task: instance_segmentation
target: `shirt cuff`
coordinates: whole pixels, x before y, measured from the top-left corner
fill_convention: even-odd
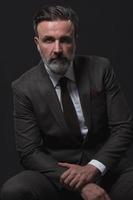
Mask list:
[[[106,172],[106,166],[100,162],[94,159],[92,160],[87,164],[90,164],[96,167],[101,173],[103,176]]]

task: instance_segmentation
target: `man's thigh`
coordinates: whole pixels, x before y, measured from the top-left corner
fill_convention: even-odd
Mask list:
[[[1,200],[69,200],[75,200],[73,199],[79,200],[83,200],[78,192],[71,192],[63,188],[59,190],[45,175],[38,172],[29,170],[26,170],[22,172],[13,177],[6,181],[2,188],[1,193]]]
[[[110,192],[110,196],[112,200],[119,200],[117,199],[124,200],[133,200],[133,167],[130,167],[121,174],[116,181],[115,184],[112,185]]]
[[[42,200],[46,199],[47,200],[52,200],[50,199],[59,200],[60,198],[60,193],[55,186],[50,181],[46,176],[40,173],[35,171],[26,170],[22,172],[13,177],[6,181],[2,188],[1,193],[1,199],[4,200],[27,200],[35,199]]]
[[[107,192],[111,198],[111,200],[133,200],[133,167],[131,167],[124,170],[123,170],[119,173],[111,173],[111,172],[106,175],[105,176],[100,184],[100,186],[104,188]]]

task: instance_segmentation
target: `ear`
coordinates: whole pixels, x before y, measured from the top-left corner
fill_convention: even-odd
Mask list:
[[[40,52],[40,50],[39,39],[36,35],[34,38],[34,39],[36,46],[39,52]]]

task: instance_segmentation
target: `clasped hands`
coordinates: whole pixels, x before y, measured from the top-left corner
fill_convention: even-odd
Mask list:
[[[61,175],[60,180],[60,182],[65,185],[68,189],[73,190],[79,191],[84,200],[110,200],[109,196],[107,194],[104,190],[103,188],[94,183],[97,177],[101,175],[100,174],[101,172],[94,166],[90,164],[88,164],[84,166],[76,165],[77,164],[63,163],[59,162],[58,164],[61,166],[65,167],[68,169]]]

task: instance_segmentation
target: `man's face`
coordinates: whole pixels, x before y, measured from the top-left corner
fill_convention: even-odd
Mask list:
[[[65,74],[69,67],[74,56],[75,52],[76,45],[75,44],[75,32],[74,27],[71,21],[69,20],[59,20],[55,21],[43,21],[39,23],[37,27],[38,37],[35,37],[35,41],[37,45],[38,50],[44,62],[52,72],[62,75]]]

